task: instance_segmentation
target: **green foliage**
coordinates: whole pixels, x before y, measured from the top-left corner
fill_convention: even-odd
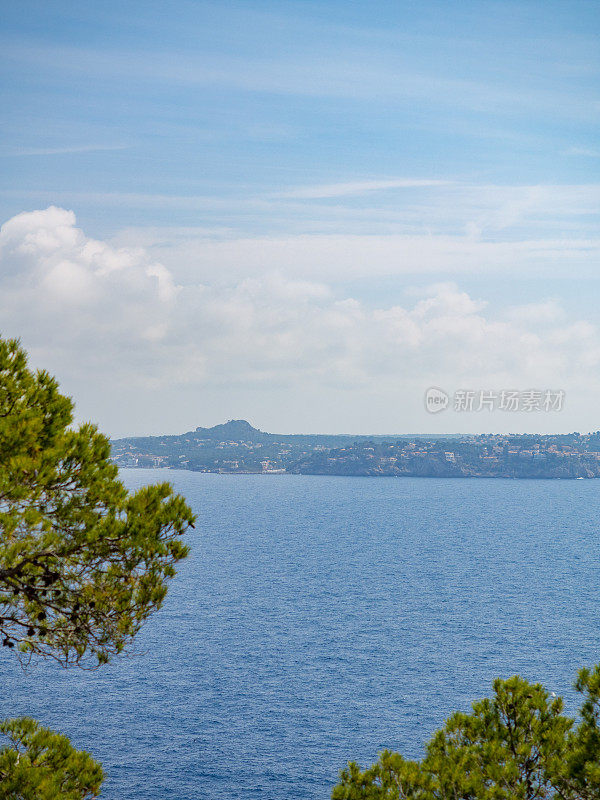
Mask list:
[[[333,800],[412,800],[419,800],[431,797],[427,792],[430,783],[428,774],[419,763],[406,760],[399,754],[387,750],[380,754],[380,760],[364,771],[354,762],[350,762],[347,768],[340,773],[340,783],[332,792]]]
[[[103,777],[102,768],[87,752],[74,750],[67,738],[39,725],[33,720],[26,717],[0,723],[0,732],[8,738],[9,744],[0,749],[0,800],[86,800],[98,797]]]
[[[539,684],[532,685],[517,676],[494,682],[494,697],[474,703],[472,712],[453,714],[427,745],[424,759],[420,762],[404,760],[399,754],[386,751],[381,754],[379,761],[364,771],[353,762],[340,773],[340,782],[332,792],[333,800],[493,800],[540,800],[544,798],[560,798],[564,800],[591,800],[600,798],[600,664],[593,671],[581,670],[575,688],[584,695],[578,724],[564,714],[562,700],[553,697]]]
[[[565,791],[565,796],[590,800],[600,798],[600,665],[596,665],[593,670],[585,668],[580,671],[574,687],[585,696],[581,708],[581,723],[572,733],[569,739],[569,758],[564,766],[561,785]]]
[[[59,392],[57,382],[45,372],[28,370],[26,354],[16,340],[0,340],[0,640],[26,660],[36,655],[55,658],[65,666],[82,663],[87,653],[92,664],[104,663],[128,644],[151,612],[159,608],[165,596],[167,580],[175,574],[175,564],[189,552],[180,537],[194,521],[190,508],[164,483],[129,494],[117,476],[117,469],[110,461],[110,443],[91,423],[72,430],[72,402]]]
[[[175,564],[188,553],[180,537],[195,520],[189,508],[167,483],[129,494],[117,477],[118,470],[110,461],[110,443],[90,424],[72,430],[72,402],[59,392],[57,382],[45,372],[28,370],[26,354],[16,340],[0,340],[0,637],[4,646],[28,662],[33,656],[52,657],[65,666],[82,663],[87,653],[93,664],[103,664],[130,642],[147,616],[163,603],[167,580],[175,575]],[[9,741],[0,751],[0,800],[88,800],[98,796],[103,778],[102,767],[86,752],[74,750],[66,737],[42,727],[32,719],[22,718],[0,722],[0,731]]]

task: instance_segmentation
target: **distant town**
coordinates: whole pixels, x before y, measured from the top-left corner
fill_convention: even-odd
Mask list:
[[[555,435],[518,435],[376,436],[278,434],[261,432],[244,420],[232,420],[226,423],[177,435],[127,438],[112,441],[112,460],[120,467],[178,469],[227,474],[291,474],[359,476],[436,477],[563,478],[568,479],[600,477],[600,431],[587,434],[574,433]]]

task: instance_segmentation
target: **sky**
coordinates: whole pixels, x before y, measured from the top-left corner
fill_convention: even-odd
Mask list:
[[[596,0],[528,2],[298,0],[45,2],[0,0],[0,222],[0,335],[20,337],[34,366],[49,369],[76,403],[78,421],[93,420],[110,436],[176,433],[241,417],[264,430],[280,432],[410,433],[562,432],[600,429],[600,229],[600,14]],[[510,411],[497,408],[454,409],[461,391],[490,392],[564,391],[561,410]],[[444,412],[428,414],[423,397],[434,386],[450,397]]]

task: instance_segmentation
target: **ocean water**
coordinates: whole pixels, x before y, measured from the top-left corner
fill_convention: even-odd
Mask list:
[[[103,797],[109,800],[308,800],[328,798],[338,772],[348,759],[370,764],[384,747],[418,758],[428,738],[450,713],[489,693],[493,678],[518,673],[564,696],[569,708],[574,708],[573,680],[578,667],[600,661],[600,481],[546,481],[355,478],[308,476],[236,476],[126,469],[122,477],[130,488],[168,478],[199,515],[196,527],[187,537],[193,553],[181,567],[161,611],[148,621],[137,641],[138,654],[118,660],[97,672],[67,671],[53,664],[40,664],[24,673],[6,651],[0,655],[0,716],[30,715],[70,736],[74,746],[90,751],[103,763],[107,776]]]

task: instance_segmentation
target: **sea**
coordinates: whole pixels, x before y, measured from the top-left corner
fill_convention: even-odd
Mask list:
[[[452,712],[490,694],[493,678],[519,674],[563,696],[569,713],[575,713],[578,699],[572,687],[578,668],[600,662],[600,480],[545,480],[370,478],[276,475],[225,475],[138,469],[121,471],[128,488],[168,479],[197,513],[196,528],[186,535],[192,554],[180,567],[161,610],[148,620],[136,641],[135,651],[92,673],[42,662],[23,671],[6,649],[0,655],[0,717],[28,715],[68,735],[74,745],[101,760],[107,776],[101,797],[110,800],[322,800],[329,797],[341,768],[351,759],[368,766],[385,747],[419,759],[429,738]]]

